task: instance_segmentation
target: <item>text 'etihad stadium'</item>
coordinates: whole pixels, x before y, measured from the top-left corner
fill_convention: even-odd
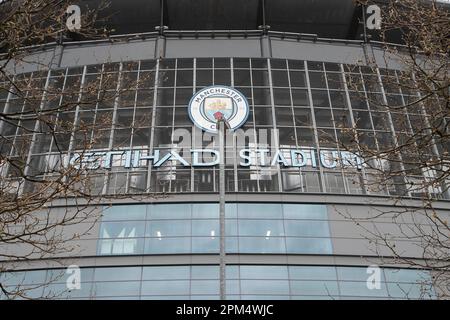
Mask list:
[[[119,151],[75,153],[70,156],[70,165],[90,169],[110,169],[114,167],[135,168],[152,166],[156,168],[163,166],[164,164],[177,165],[196,167],[209,167],[219,165],[221,156],[219,151],[212,149],[190,149],[187,156],[185,151],[183,154],[175,150],[164,150],[164,154],[161,150],[157,149],[150,153],[143,150],[131,150]],[[268,149],[240,149],[238,163],[242,167],[258,166],[263,167],[273,166],[294,167],[303,167],[307,166],[316,167],[319,165],[331,169],[344,166],[361,169],[363,164],[362,158],[357,155],[347,151],[329,150],[320,150],[319,152],[313,149],[284,149],[276,150],[272,152]]]

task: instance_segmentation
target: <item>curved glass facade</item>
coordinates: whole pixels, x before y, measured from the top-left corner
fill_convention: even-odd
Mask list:
[[[366,267],[349,266],[345,267],[294,265],[228,265],[226,271],[227,299],[384,299],[435,299],[434,289],[429,286],[431,278],[427,271],[420,270],[383,268],[381,272],[381,284],[379,289],[368,289]],[[5,287],[19,285],[23,289],[28,288],[28,295],[32,297],[59,299],[181,299],[219,299],[219,267],[212,265],[164,265],[166,266],[110,267],[81,268],[81,289],[69,291],[66,286],[67,276],[64,270],[57,269],[10,273],[1,275]]]
[[[185,203],[173,204],[135,205],[115,205],[105,210],[103,214],[98,243],[98,255],[156,254],[219,253],[220,230],[219,225],[219,203]],[[292,254],[332,254],[332,247],[327,215],[327,209],[326,205],[265,203],[226,203],[226,249],[227,253]]]
[[[250,116],[240,131],[242,139],[233,138],[233,144],[226,151],[226,192],[268,192],[362,194],[420,196],[420,192],[404,194],[403,184],[419,182],[431,173],[405,167],[406,175],[375,189],[369,185],[377,174],[366,167],[357,168],[340,163],[328,163],[319,156],[319,151],[332,154],[339,151],[338,141],[350,141],[345,129],[357,127],[360,141],[366,146],[378,150],[392,146],[395,140],[402,141],[410,135],[426,116],[419,107],[389,113],[383,106],[387,101],[402,106],[417,99],[417,92],[402,92],[398,85],[399,71],[333,63],[261,58],[179,58],[101,64],[31,73],[22,76],[51,91],[44,99],[42,109],[65,104],[64,91],[75,89],[79,95],[77,108],[61,108],[54,116],[58,125],[54,137],[26,116],[18,120],[18,127],[8,123],[1,123],[0,132],[4,138],[1,151],[24,162],[42,178],[51,176],[53,171],[61,166],[67,156],[82,152],[84,146],[89,145],[89,151],[100,153],[139,150],[142,155],[149,155],[158,149],[161,157],[175,149],[190,163],[191,155],[186,149],[218,149],[213,135],[203,133],[193,125],[188,115],[187,105],[193,94],[202,88],[212,85],[225,85],[233,87],[246,95],[250,105]],[[113,156],[111,169],[97,169],[93,175],[90,188],[94,193],[111,194],[162,192],[167,193],[218,192],[218,167],[187,167],[176,161],[169,161],[157,169],[145,164],[126,169],[126,154]],[[287,167],[279,163],[272,165],[261,165],[261,160],[244,167],[240,165],[238,149],[251,148],[268,148],[267,162],[277,149],[282,150],[287,160],[291,162],[289,150],[315,150],[306,166],[299,167]],[[0,111],[10,115],[30,107],[23,99],[13,93],[2,92],[0,98]],[[116,89],[123,89],[117,98],[86,104],[84,99],[112,95]],[[14,168],[2,167],[1,174],[14,179]],[[100,88],[98,93],[86,92],[90,84]],[[431,193],[441,194],[441,188],[437,186]],[[446,148],[437,144],[438,149]]]
[[[371,217],[375,214],[363,206],[375,198],[354,197],[355,201],[344,195],[398,195],[416,198],[421,196],[420,188],[405,193],[405,185],[419,183],[432,173],[404,165],[404,173],[374,187],[371,183],[380,172],[373,168],[380,165],[389,169],[390,163],[374,163],[371,169],[349,158],[338,142],[351,143],[347,131],[356,128],[360,142],[369,149],[381,151],[423,129],[427,116],[420,107],[397,108],[398,112],[388,112],[384,105],[388,102],[404,106],[417,99],[418,92],[403,92],[399,87],[400,71],[336,63],[266,58],[180,58],[133,61],[82,66],[18,75],[45,90],[38,104],[41,109],[57,108],[52,115],[55,135],[29,115],[35,111],[23,97],[11,92],[0,92],[0,113],[26,112],[15,123],[0,122],[1,152],[25,166],[34,179],[52,179],[65,164],[82,160],[81,155],[87,153],[101,157],[94,162],[88,188],[92,194],[113,196],[98,203],[102,216],[90,233],[79,239],[82,281],[80,290],[66,291],[67,274],[61,269],[20,271],[0,274],[1,285],[24,287],[28,297],[96,299],[219,299],[219,271],[218,260],[220,235],[218,199],[214,196],[219,192],[219,168],[215,165],[195,166],[194,150],[218,150],[216,135],[203,132],[193,125],[186,108],[192,96],[201,89],[213,85],[230,86],[244,94],[249,103],[249,118],[240,129],[226,137],[225,160],[225,185],[227,196],[225,219],[227,264],[226,289],[228,299],[403,299],[436,298],[429,270],[381,268],[381,286],[375,290],[369,290],[366,257],[374,255],[365,241],[365,236],[358,234],[338,215],[347,210],[356,216]],[[187,164],[171,158],[159,167],[150,158],[158,154],[160,159],[175,151]],[[16,180],[16,168],[0,164],[0,177]],[[390,233],[393,222],[382,218],[373,225]],[[74,203],[58,204],[49,211],[59,214],[74,207]],[[410,239],[398,242],[410,254],[418,243]],[[433,186],[432,194],[445,197],[445,180],[441,186]],[[248,165],[242,165],[240,150],[249,150]],[[302,153],[302,165],[292,165],[297,159],[295,151]],[[449,148],[438,144],[429,156]],[[153,194],[167,194],[167,200],[153,199]],[[397,209],[381,200],[376,206]],[[32,190],[33,185],[26,182],[23,190]],[[43,262],[33,261],[40,268],[47,268]],[[65,107],[66,99],[72,99],[72,107]],[[117,201],[122,195],[128,204]],[[332,210],[333,202],[340,208]]]

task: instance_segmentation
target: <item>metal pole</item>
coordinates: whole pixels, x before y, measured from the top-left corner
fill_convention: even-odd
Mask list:
[[[217,121],[218,127],[220,151],[219,176],[219,190],[220,210],[219,214],[220,224],[220,299],[225,301],[226,297],[226,287],[225,276],[226,278],[225,270],[226,266],[225,265],[225,153],[224,149],[225,139],[225,123],[223,118]]]

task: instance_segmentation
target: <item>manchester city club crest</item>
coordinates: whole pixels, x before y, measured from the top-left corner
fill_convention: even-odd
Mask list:
[[[217,133],[216,123],[218,115],[225,118],[228,123],[231,130],[235,130],[244,124],[248,117],[249,113],[249,105],[247,100],[243,94],[232,88],[225,86],[213,86],[204,88],[197,92],[191,99],[188,106],[188,113],[193,123],[198,127],[210,133]]]

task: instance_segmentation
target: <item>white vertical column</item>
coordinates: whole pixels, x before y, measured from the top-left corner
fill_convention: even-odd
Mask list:
[[[317,127],[314,111],[313,103],[312,94],[309,76],[307,61],[304,61],[304,67],[308,93],[309,102],[313,127],[314,139],[316,144],[315,153],[317,153],[317,155],[316,156],[321,154],[320,153],[320,147],[318,138]],[[320,164],[320,155],[319,157],[317,164],[319,169],[319,178],[321,186],[322,192],[326,192],[326,188],[324,179],[324,175],[322,167]]]
[[[273,87],[273,83],[271,69],[271,63],[270,59],[267,59],[268,73],[269,81],[270,93],[271,105],[273,124],[273,135],[270,136],[273,137],[273,142],[275,145],[275,149],[279,151],[279,133],[277,128],[276,119],[276,115],[274,101]],[[279,163],[277,163],[276,170],[277,168],[278,186],[278,191],[282,193],[282,187],[281,172]],[[271,148],[271,154],[273,150],[273,149],[272,145]],[[273,153],[272,156],[274,155]]]
[[[350,115],[351,124],[353,129],[357,131],[356,122],[354,116],[352,107],[350,97],[346,80],[345,76],[345,72],[342,64],[340,64],[340,70],[344,86],[345,94],[346,99]],[[366,194],[365,181],[367,181],[367,177],[365,171],[364,166],[362,166],[361,171],[362,175],[362,179],[360,179],[361,186],[362,188],[363,194]],[[360,145],[359,139],[357,133],[355,133],[355,140],[357,143],[358,148]],[[328,81],[327,77],[325,77],[327,84],[327,90],[328,88]],[[345,184],[347,180],[348,179],[344,179]],[[344,174],[344,178],[345,176],[345,172],[343,172]]]
[[[152,107],[152,115],[150,133],[150,140],[149,151],[147,151],[151,154],[153,153],[154,135],[154,129],[156,121],[156,112],[157,96],[157,92],[159,80],[159,75],[160,59],[156,59],[156,64],[154,82],[154,91]],[[147,171],[148,174],[147,179],[147,190],[149,191],[151,187],[151,177],[152,167],[149,163]],[[155,191],[157,190],[152,190]]]

